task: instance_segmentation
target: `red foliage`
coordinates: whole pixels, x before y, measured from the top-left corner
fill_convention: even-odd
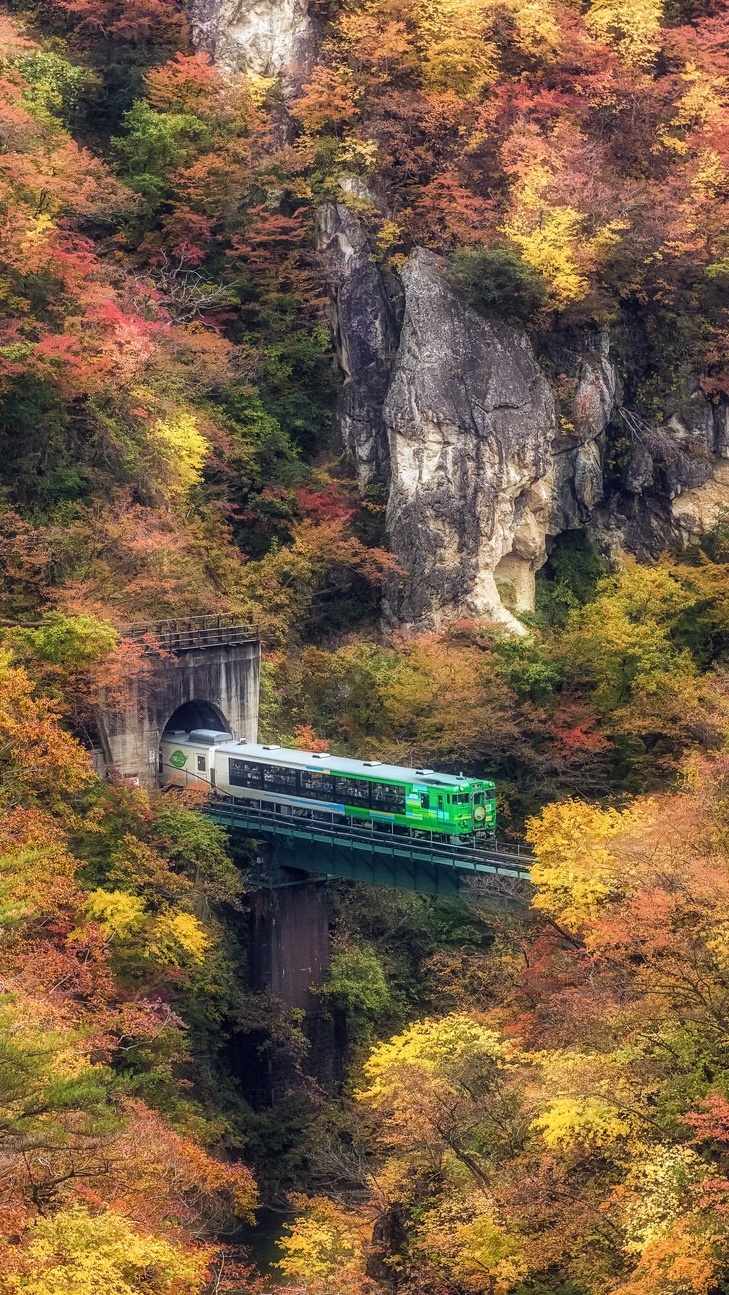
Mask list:
[[[460,245],[480,244],[492,238],[496,231],[496,207],[491,199],[482,197],[463,184],[455,172],[447,171],[437,176],[423,188],[406,217],[405,228],[414,241],[431,247],[453,249]]]
[[[683,1122],[693,1129],[695,1135],[690,1142],[695,1145],[712,1142],[729,1149],[729,1100],[720,1093],[712,1092],[705,1097],[696,1109],[689,1111],[681,1117]]]
[[[211,100],[215,91],[222,89],[222,79],[219,71],[204,54],[185,55],[178,52],[173,59],[149,72],[146,79],[147,98],[156,111],[195,112],[204,114],[206,107],[212,107]]]
[[[572,696],[563,696],[555,713],[549,722],[549,727],[554,737],[558,750],[567,758],[583,755],[594,755],[610,748],[611,742],[596,728],[598,718],[584,699]]]
[[[354,515],[355,510],[350,502],[335,483],[319,490],[302,487],[296,492],[296,504],[300,513],[318,523],[323,523],[339,520],[349,521]]]
[[[72,19],[75,31],[105,40],[126,42],[135,45],[146,45],[153,37],[171,26],[182,33],[183,29],[181,0],[51,0],[55,5]]]

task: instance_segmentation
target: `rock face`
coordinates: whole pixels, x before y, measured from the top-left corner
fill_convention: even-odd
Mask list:
[[[318,248],[328,287],[330,306],[330,317],[337,355],[344,378],[338,413],[342,437],[353,462],[362,488],[389,476],[389,451],[383,409],[397,347],[399,331],[395,307],[388,294],[383,276],[372,258],[360,222],[345,205],[331,202],[324,205],[319,213]]]
[[[649,428],[628,411],[623,411],[624,427],[630,435],[630,448],[618,482],[589,520],[590,530],[605,552],[628,551],[645,561],[665,551],[678,551],[687,543],[695,542],[717,523],[729,505],[729,447],[727,443],[729,405],[712,405],[705,397],[696,378],[686,374],[682,388],[675,393],[667,422]]]
[[[316,30],[305,0],[190,0],[189,9],[196,48],[206,51],[222,67],[231,73],[250,71],[266,77],[282,77],[285,87],[293,87],[305,77],[313,63],[316,50]]]
[[[622,406],[623,391],[606,335],[587,328],[547,339],[541,366],[525,331],[471,310],[447,279],[445,263],[433,253],[417,248],[401,272],[399,290],[388,283],[372,258],[358,219],[344,204],[329,204],[320,215],[319,247],[328,283],[336,348],[345,377],[340,408],[341,433],[363,486],[390,476],[387,534],[403,575],[387,590],[384,615],[387,627],[416,632],[439,629],[462,617],[489,619],[522,631],[519,615],[534,608],[535,577],[560,533],[584,527],[608,556],[627,550],[643,561],[697,540],[729,507],[729,404],[712,405],[688,374],[663,426],[649,428]],[[618,409],[622,413],[617,445],[609,427]]]
[[[413,253],[393,290],[373,260],[359,220],[345,205],[330,203],[320,211],[318,248],[329,288],[332,327],[344,381],[339,413],[342,435],[363,487],[390,476],[387,530],[403,576],[388,589],[384,613],[389,626],[414,631],[439,629],[460,617],[488,618],[521,630],[518,613],[534,609],[535,573],[546,561],[551,537],[588,523],[603,501],[605,429],[621,396],[606,337],[585,331],[564,343],[553,360],[569,390],[558,419],[557,402],[524,330],[475,313],[449,283],[444,261],[422,248]]]
[[[554,400],[525,333],[502,322],[484,319],[468,308],[447,281],[441,259],[421,249],[413,254],[403,272],[405,307],[400,343],[383,411],[389,439],[391,487],[387,518],[391,545],[405,576],[389,599],[389,617],[402,628],[437,629],[457,616],[485,617],[518,626],[499,589],[517,612],[533,605],[534,572],[546,559],[545,537],[551,529],[553,482],[552,443],[558,430]]]

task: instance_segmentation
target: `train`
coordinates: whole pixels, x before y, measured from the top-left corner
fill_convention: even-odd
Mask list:
[[[493,781],[441,773],[429,768],[409,768],[375,760],[361,760],[287,748],[271,743],[259,744],[208,729],[164,731],[160,747],[160,781],[171,788],[207,784],[212,790],[283,813],[314,816],[332,815],[336,821],[352,820],[355,826],[385,825],[443,835],[462,845],[496,835],[496,789]]]

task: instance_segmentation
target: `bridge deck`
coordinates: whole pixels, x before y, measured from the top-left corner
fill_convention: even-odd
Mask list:
[[[396,831],[391,824],[377,824],[370,828],[336,821],[335,816],[322,812],[301,816],[275,812],[255,801],[245,801],[221,795],[212,798],[204,811],[215,821],[234,831],[272,842],[275,865],[294,868],[328,878],[344,878],[437,894],[454,894],[473,878],[490,879],[492,888],[502,893],[526,895],[530,887],[530,856],[496,847],[456,846],[433,833]]]

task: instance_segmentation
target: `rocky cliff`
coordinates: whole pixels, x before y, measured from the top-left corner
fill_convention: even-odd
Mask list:
[[[265,77],[281,77],[285,88],[293,88],[307,73],[313,64],[316,48],[316,28],[308,9],[307,0],[190,0],[189,9],[196,47],[209,53],[218,64],[232,73],[250,71]]]
[[[327,203],[320,209],[318,224],[318,250],[325,273],[330,303],[329,314],[339,362],[344,380],[339,409],[339,420],[342,438],[356,468],[362,488],[389,476],[389,450],[384,417],[384,406],[399,338],[397,303],[401,293],[400,284],[395,285],[393,302],[382,274],[370,255],[368,244],[358,218],[343,204]]]
[[[586,526],[605,553],[634,552],[642,559],[680,548],[714,524],[729,500],[729,422],[727,405],[711,406],[689,374],[666,425],[649,428],[622,406],[622,386],[606,335],[589,328],[550,340],[541,364],[525,331],[472,311],[448,280],[445,263],[433,253],[417,248],[401,272],[398,288],[385,279],[371,256],[357,217],[342,204],[327,204],[320,216],[320,251],[329,287],[333,331],[344,378],[339,417],[343,438],[364,486],[376,476],[389,476],[388,535],[403,576],[388,592],[385,617],[390,625],[414,631],[438,629],[460,617],[490,618],[519,629],[518,614],[534,608],[535,576],[558,535]],[[608,428],[620,408],[622,445],[617,456]]]
[[[513,620],[500,595],[499,584],[510,586],[507,598],[516,610],[533,605],[534,570],[546,560],[545,537],[553,527],[551,512],[554,470],[551,448],[557,428],[554,398],[537,364],[526,334],[497,320],[484,320],[466,306],[446,280],[441,259],[422,249],[415,252],[402,272],[405,309],[400,341],[383,409],[389,444],[391,483],[387,517],[391,544],[406,577],[390,600],[390,616],[401,625],[434,629],[457,614]]]

